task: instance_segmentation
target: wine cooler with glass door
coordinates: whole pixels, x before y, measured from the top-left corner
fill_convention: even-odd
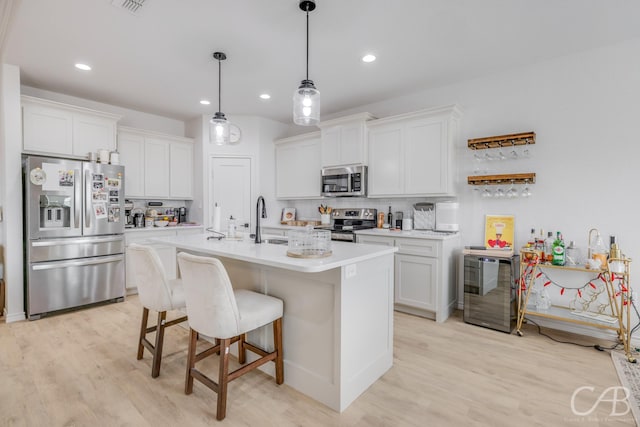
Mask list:
[[[468,254],[463,256],[464,270],[464,305],[463,318],[466,323],[477,325],[504,332],[510,333],[514,330],[517,314],[517,305],[516,286],[519,273],[519,254],[508,257],[492,257]]]

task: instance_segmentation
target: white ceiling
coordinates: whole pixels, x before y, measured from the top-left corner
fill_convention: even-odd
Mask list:
[[[217,62],[212,59],[213,51],[225,51],[228,59],[222,63],[222,111],[228,115],[250,113],[291,124],[291,96],[305,73],[305,17],[296,0],[148,0],[138,16],[113,6],[111,0],[19,0],[17,13],[11,25],[5,48],[5,62],[20,66],[22,83],[30,86],[182,120],[217,111]],[[347,109],[428,88],[440,86],[640,36],[640,1],[630,0],[317,0],[317,9],[310,13],[310,75],[322,95],[322,114],[326,116]],[[379,59],[370,65],[360,62],[362,54],[373,52]],[[94,70],[84,73],[72,67],[75,62],[89,63]],[[257,96],[268,91],[273,98],[265,102]],[[212,105],[203,107],[198,101],[203,98],[211,99]]]

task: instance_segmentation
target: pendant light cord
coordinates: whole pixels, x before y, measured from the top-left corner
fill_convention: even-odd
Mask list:
[[[308,71],[309,67],[309,6],[307,3],[306,8],[306,60],[306,80],[309,80],[309,75]]]
[[[221,112],[221,61],[222,60],[218,59],[219,67],[219,97],[219,105],[218,112]]]

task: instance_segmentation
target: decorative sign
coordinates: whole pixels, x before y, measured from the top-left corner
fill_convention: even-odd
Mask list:
[[[514,216],[510,215],[486,215],[485,226],[485,238],[484,245],[488,248],[496,249],[513,250],[514,238]]]

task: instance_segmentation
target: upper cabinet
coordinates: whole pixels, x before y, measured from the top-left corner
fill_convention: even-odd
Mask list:
[[[454,144],[458,136],[461,113],[456,105],[418,111],[368,122],[369,197],[402,197],[447,196],[454,195]]]
[[[95,153],[102,149],[112,151],[116,150],[116,125],[121,116],[47,100],[23,95],[22,100],[23,124],[23,151],[28,153],[49,154],[77,158],[86,158],[89,152]]]
[[[355,164],[367,164],[367,121],[374,119],[376,118],[368,113],[361,113],[322,122],[319,126],[321,129],[321,140],[322,148],[321,153],[322,159],[321,166],[326,167],[339,166]]]
[[[126,198],[136,198],[176,199],[183,200],[193,198],[193,139],[124,127],[120,127],[118,134],[118,146],[121,162],[125,167],[125,178]]]
[[[276,198],[281,199],[295,199],[320,198],[321,188],[321,164],[320,160],[321,146],[320,132],[313,132],[275,141],[276,175]]]

